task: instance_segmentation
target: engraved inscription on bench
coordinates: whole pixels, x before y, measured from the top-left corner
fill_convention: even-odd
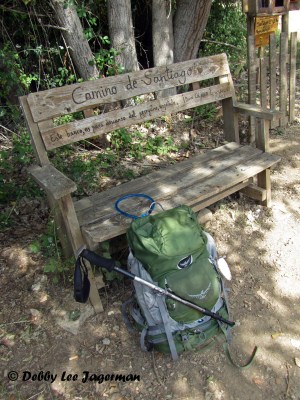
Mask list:
[[[95,80],[47,90],[42,92],[32,93],[28,95],[28,102],[31,109],[33,120],[38,122],[66,114],[97,106],[101,104],[118,101],[143,94],[154,92],[169,88],[188,84],[225,75],[230,73],[225,53],[224,54],[208,57],[201,59],[185,61],[171,66],[157,67],[142,71]]]
[[[77,121],[54,128],[42,133],[43,140],[47,149],[51,149],[80,140],[89,138],[99,134],[108,132],[123,127],[128,126],[128,119],[132,119],[132,124],[136,123],[140,123],[149,119],[158,117],[162,115],[179,111],[195,107],[204,104],[223,99],[232,96],[232,91],[229,83],[223,83],[211,87],[199,89],[194,91],[172,96],[167,99],[160,99],[114,111],[108,112],[104,114]]]

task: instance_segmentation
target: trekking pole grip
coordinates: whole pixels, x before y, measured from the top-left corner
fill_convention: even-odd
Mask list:
[[[227,320],[228,319],[225,319],[218,314],[212,313],[214,315],[211,315],[214,319],[219,320],[219,321],[224,323],[232,327],[235,325],[235,322]]]
[[[82,257],[89,261],[92,265],[103,268],[107,269],[109,272],[114,271],[121,273],[124,276],[132,280],[133,280],[137,277],[135,275],[128,271],[124,270],[116,265],[116,261],[113,259],[105,258],[88,249],[84,249],[79,255],[79,257]]]
[[[115,260],[102,257],[94,252],[87,249],[84,249],[79,255],[79,257],[83,257],[93,265],[104,268],[111,272],[112,271],[113,271],[116,265],[116,264]]]

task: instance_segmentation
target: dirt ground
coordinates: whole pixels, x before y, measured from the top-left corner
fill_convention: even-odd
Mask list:
[[[24,217],[16,227],[1,234],[0,265],[1,294],[0,299],[0,398],[30,400],[66,399],[79,400],[95,399],[130,400],[162,399],[179,400],[235,400],[300,399],[300,272],[299,267],[300,205],[300,111],[298,108],[296,122],[284,131],[271,134],[271,149],[283,158],[272,173],[273,203],[271,208],[267,209],[244,197],[227,199],[212,207],[213,214],[205,229],[216,239],[219,255],[226,255],[233,275],[229,297],[233,319],[238,322],[233,331],[233,341],[230,347],[232,356],[236,362],[245,363],[255,345],[259,347],[255,361],[249,369],[238,369],[230,364],[220,345],[205,352],[191,352],[183,354],[175,364],[170,357],[155,352],[143,353],[140,349],[138,336],[129,333],[122,319],[120,305],[131,292],[129,283],[113,283],[102,292],[105,310],[102,314],[92,315],[90,305],[81,305],[73,301],[71,284],[57,285],[43,272],[44,260],[42,256],[30,253],[29,246],[42,231],[42,223],[30,224]],[[121,373],[128,381],[120,382],[101,381],[103,377]],[[80,320],[71,321],[79,309]],[[139,376],[139,380],[132,381],[133,376]],[[33,213],[35,209],[29,208],[28,213]]]

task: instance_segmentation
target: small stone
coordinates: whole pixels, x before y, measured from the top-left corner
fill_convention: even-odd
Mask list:
[[[37,283],[36,283],[31,286],[31,290],[34,292],[39,292],[41,289],[41,283],[39,282]]]
[[[41,292],[39,299],[40,304],[41,303],[45,303],[48,299],[48,294],[44,292]]]
[[[69,312],[69,320],[74,321],[78,320],[80,317],[81,313],[79,309],[76,309]]]
[[[42,314],[39,310],[35,309],[30,309],[31,318],[31,322],[36,325],[39,325],[41,322],[42,318]]]
[[[109,345],[110,343],[110,339],[106,338],[105,337],[102,341],[103,344],[105,345]]]

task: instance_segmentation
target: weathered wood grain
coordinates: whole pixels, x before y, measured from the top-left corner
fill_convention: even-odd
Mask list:
[[[92,223],[112,212],[114,213],[113,204],[116,199],[125,194],[134,192],[136,193],[147,192],[154,197],[161,195],[173,194],[182,188],[192,185],[195,179],[204,180],[214,175],[217,175],[231,166],[240,164],[246,160],[252,159],[255,163],[255,158],[261,154],[261,150],[248,146],[237,146],[234,142],[193,158],[141,177],[134,180],[134,182],[128,182],[101,193],[98,193],[86,199],[81,200],[75,203],[75,208],[81,225]]]
[[[61,212],[64,217],[64,221],[68,236],[70,240],[74,255],[77,256],[78,249],[85,245],[84,239],[75,213],[74,204],[70,196],[66,196],[59,199],[58,203]],[[89,262],[86,262],[90,284],[90,288],[89,299],[96,313],[103,311],[103,306],[99,294],[98,289],[93,271],[91,266]],[[99,288],[103,287],[104,283],[98,280],[97,283],[101,282],[102,284]]]
[[[177,181],[175,177],[169,177],[170,185],[166,182],[160,186],[159,182],[151,184],[146,194],[154,195],[155,200],[161,203],[167,209],[182,204],[193,205],[203,201],[203,208],[209,205],[204,201],[209,199],[209,203],[213,204],[218,195],[227,191],[254,176],[267,169],[279,161],[280,157],[266,153],[262,153],[247,160],[243,161],[224,169],[224,170],[204,179],[196,174],[189,174],[194,176],[194,180],[189,180],[189,186],[180,186],[182,182],[177,185],[173,183]],[[115,213],[113,207],[113,201],[110,205],[110,211],[107,219],[103,218],[91,224],[82,227],[83,234],[95,241],[102,241],[126,232],[131,220]],[[132,183],[132,192],[135,192],[135,180]]]
[[[257,174],[257,182],[258,186],[265,190],[266,194],[266,198],[262,201],[262,205],[266,207],[270,207],[272,199],[271,198],[271,183],[270,172],[270,168],[266,168],[261,171],[261,172]]]
[[[296,67],[297,45],[297,32],[292,32],[291,34],[290,55],[290,60],[289,65],[290,63],[289,84],[289,122],[293,122],[295,118],[295,109],[296,87]]]
[[[225,139],[230,142],[233,141],[239,143],[239,133],[238,118],[238,114],[234,112],[234,103],[236,102],[236,98],[234,90],[232,96],[226,98],[221,101],[223,114],[224,128],[223,127]],[[219,83],[222,84],[229,83],[231,88],[233,88],[233,82],[230,74],[225,76],[219,77]]]
[[[234,108],[237,113],[243,114],[252,116],[256,118],[259,118],[263,120],[270,120],[268,121],[278,120],[282,114],[282,112],[275,109],[266,109],[268,108],[263,109],[259,106],[250,104],[236,103]]]
[[[135,187],[138,192],[142,192],[145,188],[148,189],[150,184],[156,184],[157,181],[160,181],[174,175],[187,173],[192,168],[201,167],[200,161],[206,166],[210,162],[214,161],[216,165],[221,163],[225,158],[229,158],[235,154],[236,150],[242,147],[236,143],[232,142],[209,151],[205,153],[173,165],[140,177],[135,179]],[[130,193],[132,186],[132,182],[127,182],[112,188],[108,191],[93,194],[93,195],[75,202],[75,207],[77,214],[79,217],[82,210],[85,214],[88,207],[93,208],[95,204],[101,208],[108,204],[110,206],[114,199],[119,197],[126,193]],[[262,151],[252,148],[253,151],[258,154]],[[207,168],[205,173],[209,173],[209,168]],[[202,157],[199,161],[198,157]]]
[[[260,58],[260,104],[262,108],[266,109],[268,104],[267,103],[267,59],[263,58]]]
[[[287,123],[287,101],[288,97],[287,86],[287,60],[288,38],[288,34],[282,31],[280,39],[280,95],[279,99],[280,109],[283,114],[280,120],[280,126],[285,127]]]
[[[32,112],[33,120],[36,122],[90,108],[103,104],[117,101],[148,93],[154,92],[195,82],[213,78],[230,73],[228,64],[226,54],[222,54],[213,56],[186,61],[168,66],[162,67],[158,67],[126,74],[66,86],[29,94],[28,101]]]
[[[251,178],[230,187],[220,192],[216,195],[208,197],[192,205],[192,208],[195,212],[203,209],[203,207],[207,207],[228,196],[247,187],[251,182]]]
[[[269,90],[270,96],[270,108],[274,110],[277,106],[276,101],[276,73],[277,67],[279,64],[279,60],[277,60],[276,45],[276,37],[274,33],[270,35],[269,48],[269,64],[270,86]],[[274,128],[279,125],[279,121],[275,120],[271,122],[271,127]]]
[[[269,152],[269,135],[270,121],[264,119],[260,119],[257,121],[256,140],[256,147],[261,150],[265,152]]]
[[[47,165],[42,167],[36,166],[32,166],[29,171],[33,177],[45,191],[51,194],[53,198],[57,200],[72,192],[76,191],[77,187],[75,183],[59,171],[52,165]]]
[[[42,133],[43,140],[47,150],[53,149],[64,145],[88,138],[134,124],[139,123],[164,115],[173,113],[227,98],[233,95],[230,83],[223,83],[193,91],[143,103],[134,106],[130,106],[120,110],[115,110],[82,120],[78,120],[49,130]]]
[[[252,183],[248,185],[246,185],[248,186],[241,190],[242,193],[251,198],[258,201],[265,201],[267,197],[267,193],[266,189],[264,189]]]
[[[255,37],[255,35],[248,36],[248,104],[256,104],[256,89],[257,67],[256,53],[255,42]],[[254,117],[250,116],[249,121],[249,142],[254,144],[255,140],[255,121]]]
[[[31,134],[31,141],[35,156],[37,160],[40,165],[46,165],[50,164],[46,149],[41,136],[38,125],[33,121],[31,111],[28,102],[27,96],[19,97],[20,104],[22,108],[25,119],[28,129]]]
[[[184,190],[184,188],[192,186],[197,181],[203,181],[212,176],[223,172],[227,168],[242,163],[246,160],[253,158],[261,153],[261,151],[251,146],[245,146],[226,156],[225,154],[220,158],[207,159],[213,151],[208,152],[205,156],[205,163],[202,155],[197,156],[190,160],[186,160],[181,170],[179,168],[175,169],[172,166],[163,170],[159,179],[155,173],[146,175],[147,180],[135,180],[119,186],[113,191],[115,197],[108,200],[103,200],[99,195],[96,202],[94,198],[91,206],[86,209],[82,209],[77,215],[81,225],[85,225],[93,223],[97,220],[102,218],[111,213],[113,209],[113,205],[117,198],[130,193],[146,193],[154,198],[169,196],[173,196],[179,191]],[[175,166],[179,167],[184,163],[179,163]]]

